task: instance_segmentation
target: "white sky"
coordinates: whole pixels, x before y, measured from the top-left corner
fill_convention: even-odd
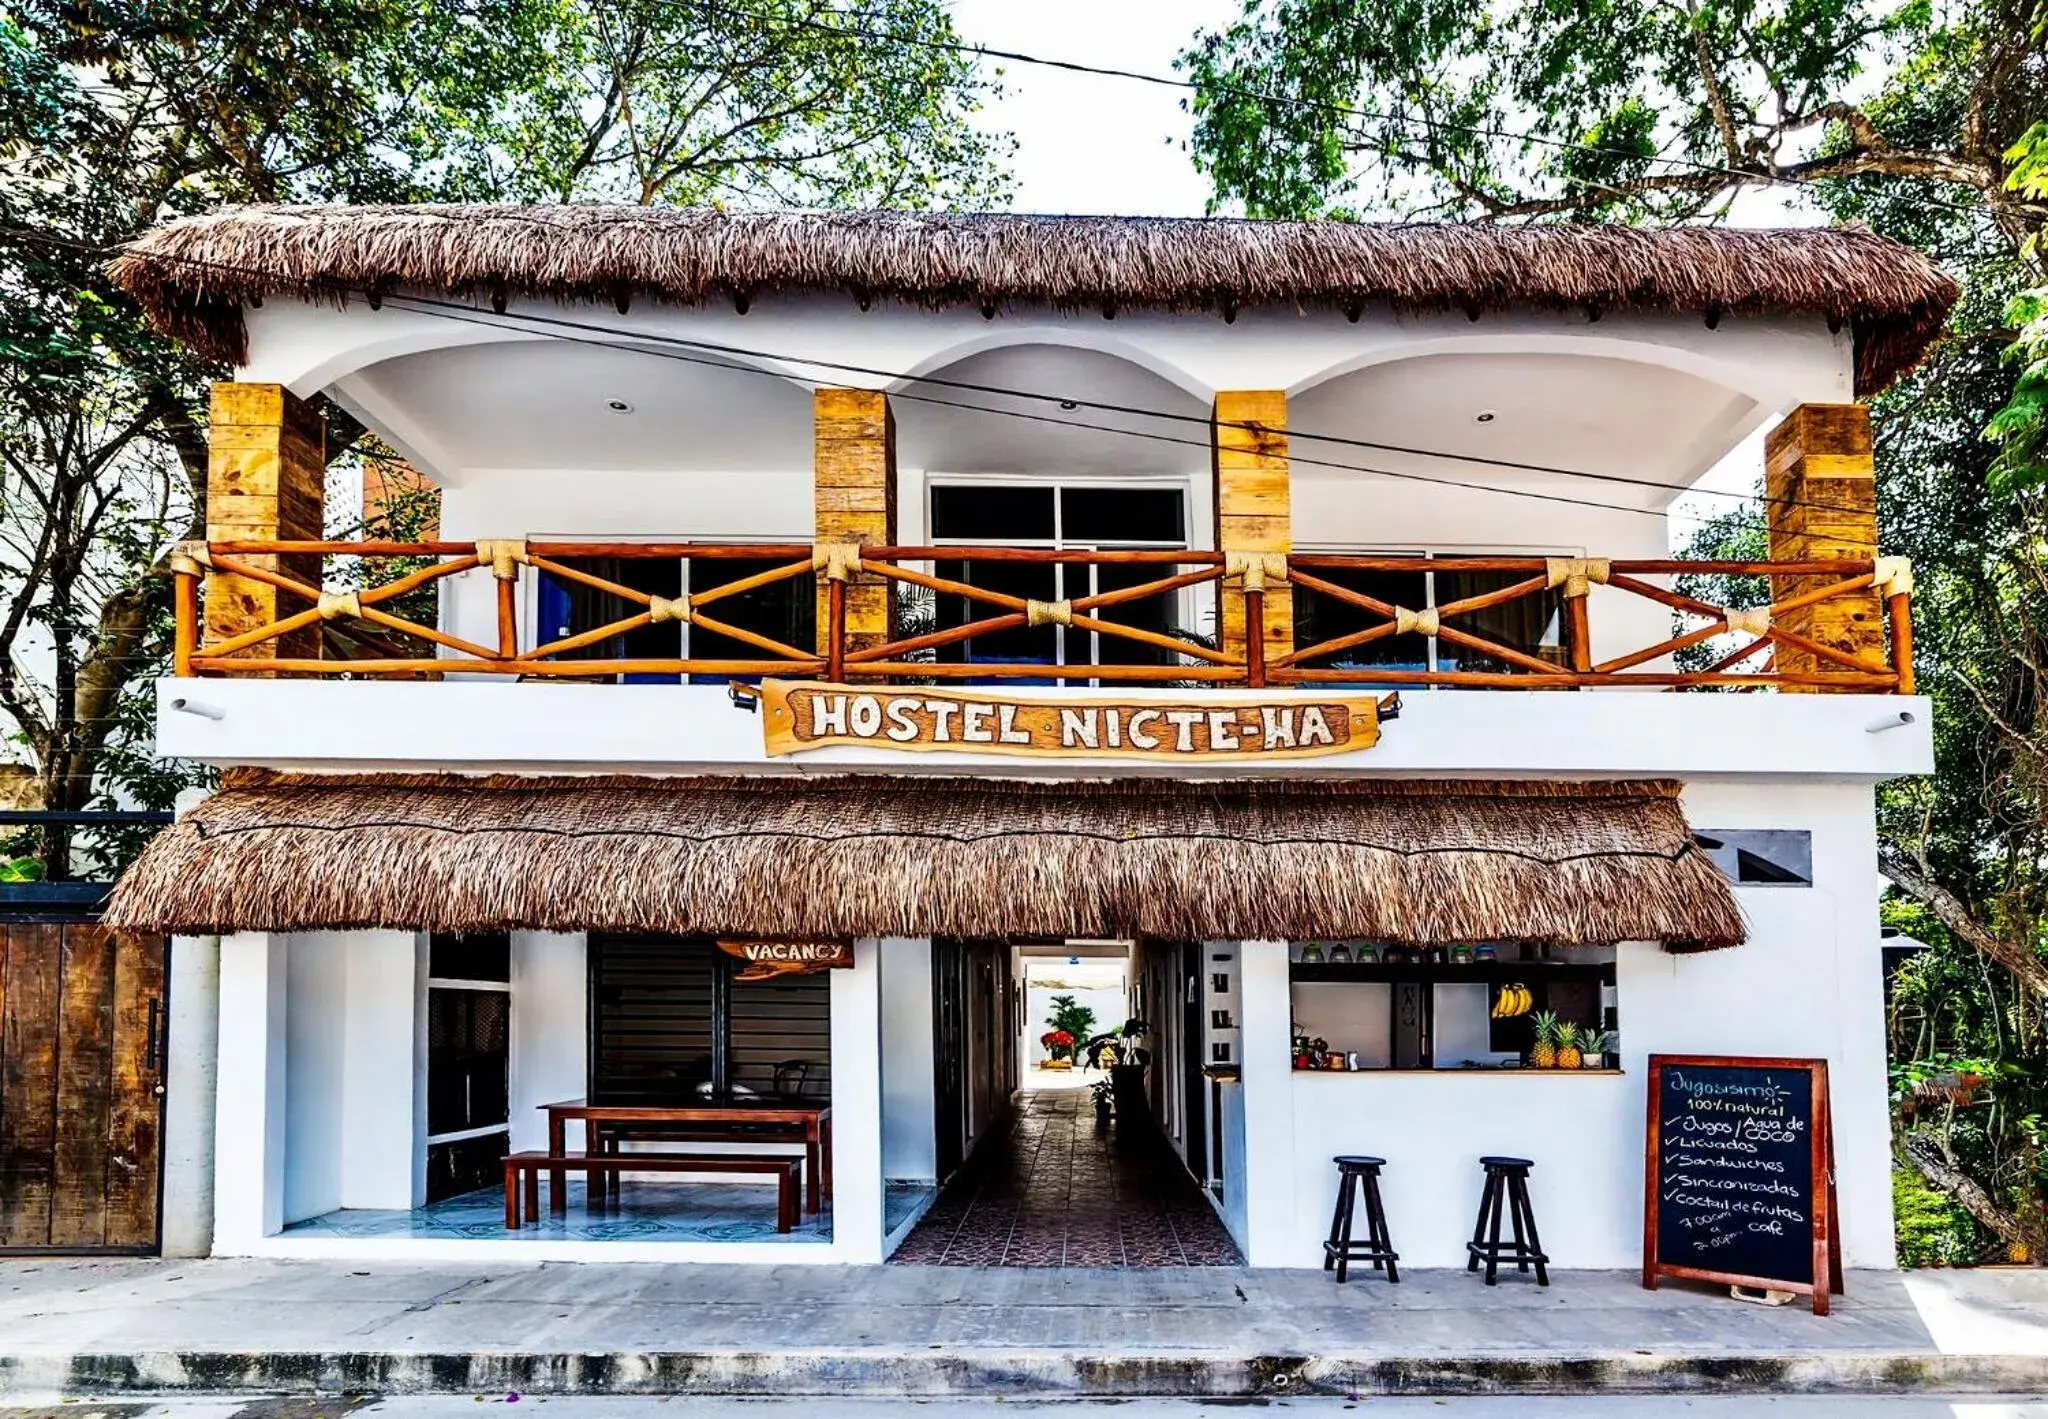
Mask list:
[[[1209,189],[1183,150],[1190,119],[1179,107],[1184,91],[1119,79],[998,61],[1006,94],[986,111],[988,125],[1018,135],[1016,210],[1032,212],[1096,214],[1201,215]],[[1239,0],[953,0],[955,25],[966,42],[1000,49],[1172,77],[1174,57],[1199,29],[1220,27],[1239,13]]]
[[[1072,73],[1038,65],[997,62],[1006,94],[985,111],[984,122],[1017,135],[1015,209],[1024,212],[1195,216],[1203,214],[1210,189],[1185,152],[1190,119],[1181,107],[1184,91],[1112,77]],[[1219,28],[1241,13],[1241,0],[952,0],[956,28],[967,42],[1036,56],[1171,77],[1174,57],[1199,30]],[[1761,467],[1760,435],[1738,447],[1701,481],[1699,488],[1746,494],[1754,490]],[[1738,225],[1804,225],[1822,218],[1774,192],[1759,192],[1741,199],[1732,220]],[[1672,531],[1675,546],[1690,536],[1698,516],[1723,512],[1739,504],[1731,497],[1693,495],[1676,505]]]

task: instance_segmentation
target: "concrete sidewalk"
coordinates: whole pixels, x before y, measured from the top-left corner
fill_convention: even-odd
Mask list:
[[[1519,1277],[1490,1290],[1464,1272],[1409,1272],[1397,1288],[1365,1275],[1340,1288],[1322,1273],[1215,1269],[1143,1271],[532,1264],[484,1267],[260,1261],[19,1261],[0,1264],[0,1393],[277,1392],[979,1396],[1600,1393],[2048,1393],[2048,1272],[1855,1273],[1831,1317],[1734,1303],[1722,1292],[1670,1283],[1650,1294],[1627,1272],[1560,1272],[1546,1291]]]

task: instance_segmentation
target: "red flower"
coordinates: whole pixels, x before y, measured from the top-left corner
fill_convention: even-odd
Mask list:
[[[1075,1037],[1071,1033],[1064,1030],[1054,1030],[1048,1032],[1040,1037],[1040,1044],[1048,1049],[1072,1047],[1076,1042]]]

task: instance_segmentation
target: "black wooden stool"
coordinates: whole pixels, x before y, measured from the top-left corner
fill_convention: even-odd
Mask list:
[[[1370,1261],[1376,1270],[1384,1267],[1389,1283],[1398,1283],[1397,1254],[1392,1248],[1378,1185],[1379,1172],[1386,1160],[1368,1156],[1337,1156],[1333,1160],[1339,1171],[1339,1185],[1329,1238],[1324,1244],[1326,1272],[1334,1266],[1338,1283],[1346,1282],[1349,1261]],[[1366,1207],[1367,1237],[1361,1241],[1352,1240],[1354,1209],[1362,1191]]]
[[[1538,1285],[1547,1286],[1547,1255],[1542,1252],[1526,1184],[1533,1161],[1519,1158],[1490,1156],[1479,1159],[1486,1171],[1485,1184],[1472,1241],[1468,1245],[1468,1273],[1485,1261],[1485,1283],[1497,1285],[1497,1269],[1502,1260],[1514,1261],[1519,1271],[1527,1272],[1533,1266]],[[1506,1206],[1514,1238],[1510,1244],[1501,1242],[1502,1211]]]

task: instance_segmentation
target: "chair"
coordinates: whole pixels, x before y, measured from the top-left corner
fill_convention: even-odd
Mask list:
[[[809,1073],[813,1062],[806,1059],[792,1059],[776,1063],[773,1068],[772,1093],[778,1098],[790,1100],[800,1099],[805,1096]]]
[[[1390,1284],[1398,1284],[1397,1254],[1392,1247],[1378,1185],[1379,1171],[1386,1164],[1383,1158],[1359,1155],[1341,1155],[1332,1159],[1339,1171],[1338,1191],[1329,1239],[1324,1243],[1324,1270],[1335,1268],[1337,1283],[1345,1283],[1350,1261],[1369,1261],[1375,1270],[1384,1269]],[[1353,1222],[1356,1203],[1362,1192],[1366,1206],[1367,1236],[1363,1241],[1353,1241]]]
[[[1479,1159],[1485,1171],[1485,1184],[1472,1240],[1468,1244],[1468,1273],[1485,1261],[1485,1284],[1497,1285],[1497,1268],[1503,1259],[1515,1262],[1518,1270],[1526,1273],[1533,1266],[1538,1285],[1547,1286],[1547,1255],[1542,1251],[1526,1183],[1534,1162],[1521,1158],[1490,1156]],[[1513,1235],[1513,1242],[1503,1243],[1500,1237],[1503,1207],[1508,1213]]]

